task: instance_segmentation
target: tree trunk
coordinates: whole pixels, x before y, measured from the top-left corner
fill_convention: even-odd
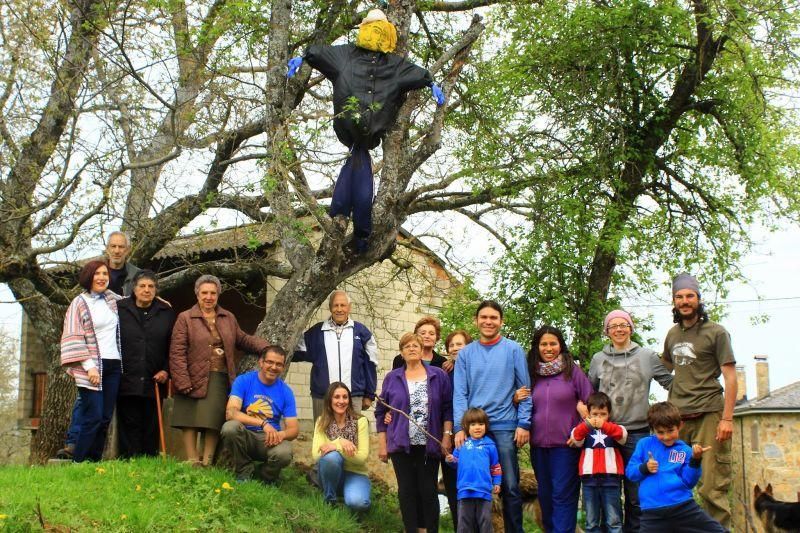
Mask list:
[[[60,364],[60,340],[66,307],[52,302],[40,294],[29,280],[15,279],[9,285],[16,299],[21,302],[24,311],[35,328],[44,348],[47,359],[47,387],[40,425],[31,443],[31,462],[43,462],[62,446],[75,395],[74,381],[65,373]]]

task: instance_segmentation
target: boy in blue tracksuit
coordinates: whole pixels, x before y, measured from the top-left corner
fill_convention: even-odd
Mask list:
[[[648,423],[655,434],[640,440],[625,470],[625,474],[631,481],[639,483],[639,498],[642,511],[640,529],[644,533],[686,533],[727,532],[725,528],[707,514],[693,499],[692,490],[701,477],[701,455],[711,448],[696,444],[691,447],[677,437],[682,423],[679,409],[669,402],[661,402],[651,406],[648,412]]]
[[[497,447],[492,439],[486,436],[489,425],[488,415],[481,408],[470,408],[465,412],[460,425],[470,435],[462,446],[446,456],[446,460],[450,465],[457,468],[458,521],[457,533],[472,533],[476,531],[483,533],[493,532],[491,516],[492,495],[500,492],[502,473]]]

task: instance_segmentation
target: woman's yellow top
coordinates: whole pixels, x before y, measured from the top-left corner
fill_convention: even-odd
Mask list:
[[[341,439],[330,440],[324,431],[318,427],[319,418],[315,423],[315,429],[312,442],[312,457],[315,462],[321,457],[320,451],[320,447],[328,443],[332,443],[336,445],[336,450],[341,453],[344,460],[344,470],[354,473],[368,475],[367,461],[369,454],[370,439],[369,432],[369,423],[366,417],[362,416],[357,420],[358,436],[357,450],[354,456],[347,456],[343,451],[341,445]]]

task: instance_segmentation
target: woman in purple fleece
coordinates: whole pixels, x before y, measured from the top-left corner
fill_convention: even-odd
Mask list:
[[[539,497],[545,529],[548,533],[575,532],[580,486],[577,466],[581,449],[568,447],[570,432],[581,420],[577,407],[588,399],[593,390],[587,377],[572,357],[560,330],[551,326],[542,326],[534,333],[531,350],[528,355],[528,365],[531,376],[533,408],[531,430],[531,459],[538,483]]]
[[[419,524],[423,524],[428,533],[438,532],[439,512],[436,479],[443,448],[447,450],[451,449],[452,421],[452,389],[449,377],[442,369],[422,364],[423,341],[416,333],[405,333],[399,343],[405,365],[386,374],[376,408],[375,416],[379,442],[378,458],[385,462],[391,458],[398,485],[398,496],[405,532],[416,532]],[[385,417],[387,410],[387,404],[409,416],[401,416],[395,413],[387,425]],[[421,510],[417,504],[418,497],[423,503]],[[409,418],[416,422],[411,425]]]

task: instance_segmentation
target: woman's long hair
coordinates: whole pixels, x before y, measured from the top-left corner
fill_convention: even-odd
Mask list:
[[[537,377],[537,371],[538,365],[542,360],[539,351],[539,344],[542,337],[546,334],[551,334],[555,336],[560,344],[561,354],[564,360],[564,369],[562,373],[565,380],[570,381],[574,365],[574,359],[567,345],[561,330],[553,326],[546,325],[540,327],[534,332],[531,349],[528,354],[528,365],[532,386],[535,382]]]
[[[345,416],[354,419],[358,419],[361,415],[356,413],[353,407],[353,402],[351,392],[347,385],[342,382],[337,381],[330,384],[323,399],[323,408],[322,413],[317,423],[317,427],[322,431],[326,431],[330,424],[334,423],[334,413],[331,405],[333,395],[336,390],[341,388],[346,390],[348,395],[348,405]]]

